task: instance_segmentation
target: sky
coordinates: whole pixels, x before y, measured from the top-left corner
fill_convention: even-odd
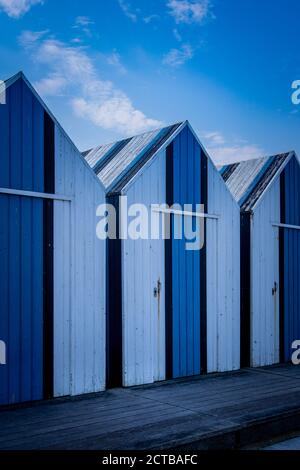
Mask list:
[[[180,121],[189,120],[216,164],[220,164],[294,150],[300,155],[300,104],[292,103],[292,84],[300,79],[300,0],[65,0],[0,0],[0,79],[6,79],[22,69],[63,127],[81,151],[106,143]]]

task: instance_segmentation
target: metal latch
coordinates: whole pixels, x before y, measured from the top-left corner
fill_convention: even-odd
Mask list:
[[[273,297],[277,292],[278,288],[277,282],[274,282],[274,287],[272,289],[272,293]]]
[[[159,279],[157,282],[157,285],[154,289],[154,297],[156,298],[160,295],[161,289],[161,282]]]

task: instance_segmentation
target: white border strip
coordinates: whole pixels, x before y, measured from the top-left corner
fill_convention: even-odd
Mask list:
[[[281,223],[273,223],[271,224],[275,227],[291,229],[300,230],[300,226],[287,224]]]
[[[221,217],[220,216],[212,214],[200,213],[196,212],[184,211],[172,209],[155,208],[155,207],[151,209],[155,212],[170,214],[178,215],[183,216],[189,216],[203,218],[215,219],[219,219]]]
[[[56,194],[54,194],[44,193],[32,191],[19,190],[6,188],[0,188],[0,194],[12,195],[19,196],[31,197],[43,199],[48,199],[52,200],[65,201],[71,202],[73,198],[65,196]]]

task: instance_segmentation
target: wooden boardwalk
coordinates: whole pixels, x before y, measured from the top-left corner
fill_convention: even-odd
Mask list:
[[[285,365],[258,369],[247,369],[233,373],[217,375],[167,382],[149,386],[112,390],[84,398],[72,400],[57,400],[28,407],[0,411],[0,449],[96,449],[100,450],[171,449],[231,448],[245,445],[273,435],[300,429],[300,367]]]

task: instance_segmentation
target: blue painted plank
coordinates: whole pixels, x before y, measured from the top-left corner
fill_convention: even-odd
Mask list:
[[[38,400],[43,398],[43,222],[43,201],[35,200],[33,208],[34,216],[33,220],[32,237],[32,284],[34,287],[34,294],[32,300],[32,336],[34,339],[32,346],[32,380],[31,400]]]
[[[194,328],[194,310],[193,293],[195,289],[194,282],[194,251],[186,251],[186,272],[187,294],[187,344],[189,345],[194,344],[194,337],[195,333]],[[195,185],[194,162],[195,158],[194,154],[193,135],[188,131],[187,140],[187,157],[186,166],[187,170],[186,175],[186,179],[187,197],[186,202],[192,205],[191,209],[195,211],[195,196],[194,189]],[[194,375],[194,366],[195,348],[187,347],[187,375]],[[193,229],[195,218],[189,216],[187,223],[191,224],[191,229]]]
[[[194,375],[200,373],[200,251],[191,251],[186,249],[186,244],[189,240],[182,236],[182,240],[173,240],[173,252],[172,256],[173,262],[173,373],[175,377]],[[192,204],[192,210],[196,210],[196,204],[200,202],[200,149],[187,127],[174,139],[174,193],[173,198],[175,203],[179,203],[183,208],[183,204]],[[196,220],[192,221],[195,229]],[[182,219],[182,231],[184,228],[184,224]]]
[[[22,198],[21,202],[21,303],[21,343],[20,348],[22,365],[21,370],[21,401],[31,401],[31,382],[36,379],[32,375],[32,345],[35,339],[31,334],[32,298],[32,291],[36,287],[32,285],[32,258],[34,255],[31,249],[32,244],[31,233],[33,224],[32,209],[33,201],[29,198]],[[33,190],[33,184],[32,179],[33,174],[32,143],[33,132],[32,125],[32,95],[26,84],[22,81],[22,155],[22,188],[25,190]]]
[[[22,362],[21,349],[21,270],[20,262],[21,256],[20,245],[21,247],[21,205],[19,197],[12,196],[9,200],[9,288],[9,330],[10,334],[8,347],[9,359],[9,403],[21,402],[21,366]],[[11,102],[10,103],[10,158],[11,162],[10,171],[10,179],[11,187],[15,189],[22,189],[22,86],[20,80],[11,86],[10,91]]]
[[[0,326],[0,340],[5,342],[7,346],[9,342],[8,307],[8,294],[9,290],[8,277],[8,263],[9,251],[8,228],[7,219],[8,221],[8,213],[9,205],[8,196],[0,195],[0,270],[0,295],[1,303]],[[4,404],[8,402],[9,391],[8,384],[8,365],[0,365],[0,404]]]
[[[33,208],[34,215],[32,233],[32,251],[33,255],[32,262],[32,284],[35,288],[32,304],[32,336],[34,340],[32,347],[32,376],[34,379],[32,383],[32,400],[42,399],[43,395],[43,201],[35,200]],[[33,189],[36,191],[44,191],[44,110],[38,101],[34,98],[33,103],[33,131],[34,135],[33,148]]]
[[[9,288],[8,279],[9,247],[8,224],[9,203],[8,196],[0,195],[0,294],[1,304],[0,327],[0,340],[4,341],[7,346],[9,343],[8,304],[8,296]],[[5,105],[0,105],[0,181],[0,187],[9,187],[10,164],[9,153],[9,118],[10,92],[7,91]],[[0,404],[4,404],[8,402],[9,393],[8,380],[8,365],[0,365]]]
[[[0,157],[0,187],[4,187],[8,188],[9,186],[10,165],[9,144],[9,135],[10,137],[9,128],[9,119],[10,97],[10,90],[7,90],[6,97],[6,105],[0,105]]]
[[[173,307],[173,377],[178,377],[180,374],[179,363],[180,365],[180,336],[179,313],[180,297],[182,294],[179,287],[180,283],[180,266],[179,262],[180,242],[181,241],[173,239],[172,244],[172,275]],[[177,193],[178,182],[180,181],[180,162],[178,157],[179,151],[179,139],[177,138],[174,142],[174,150],[173,154],[174,164],[174,173],[173,177],[174,195]],[[174,237],[175,226],[178,222],[178,218],[172,217],[173,231],[173,235]]]
[[[180,242],[180,283],[179,287],[182,294],[180,297],[180,343],[181,347],[180,368],[180,376],[187,376],[187,350],[189,345],[187,343],[187,317],[188,313],[187,308],[187,299],[186,276],[186,255],[184,233]],[[178,194],[175,197],[175,201],[178,201],[182,207],[185,201],[186,203],[187,185],[186,179],[187,153],[187,128],[184,128],[180,136],[180,153],[179,155],[181,172],[179,185],[180,189]],[[184,226],[183,219],[182,221]]]
[[[21,147],[22,154],[21,158],[22,166],[22,189],[31,191],[33,188],[33,97],[31,92],[26,84],[22,80],[21,84],[22,86],[21,90],[22,100],[21,104],[22,114],[21,118],[22,120],[22,149]]]
[[[42,398],[43,390],[43,201],[14,196],[0,196],[0,215],[3,222],[0,227],[0,292],[3,311],[0,321],[0,339],[4,338],[7,343],[7,366],[0,368],[0,404],[13,403]],[[1,185],[16,189],[44,191],[43,171],[43,110],[23,80],[18,80],[7,90],[7,108],[5,112],[0,108],[1,156]]]
[[[200,274],[200,255],[201,251],[196,251],[194,254],[194,286],[193,290],[194,294],[193,300],[194,316],[194,331],[196,346],[194,361],[194,374],[200,374],[200,317],[201,313],[200,304],[200,285],[201,281]],[[194,138],[194,167],[195,191],[194,196],[196,204],[201,202],[201,158],[201,150],[198,143]],[[195,223],[199,223],[199,220],[195,220]]]
[[[44,192],[44,110],[38,100],[34,99],[33,102],[33,131],[34,135],[33,144],[33,190],[39,192]]]
[[[300,233],[296,230],[285,229],[284,240],[284,290],[284,357],[286,362],[290,361],[292,352],[291,345],[293,341],[300,338],[300,297],[299,293],[300,283],[300,276],[299,272],[300,266]],[[300,225],[300,168],[297,160],[294,157],[288,164],[285,170],[285,206],[286,218],[285,223],[293,225]]]

